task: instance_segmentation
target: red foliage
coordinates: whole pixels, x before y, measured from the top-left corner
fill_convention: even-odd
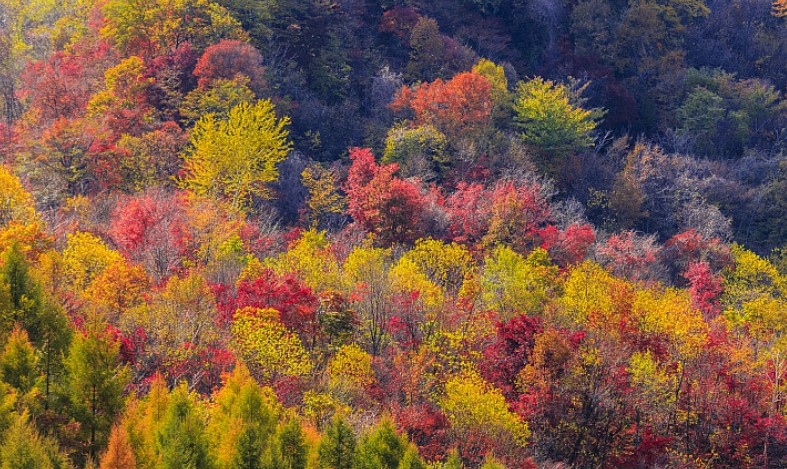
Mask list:
[[[409,406],[393,414],[394,418],[397,427],[406,433],[410,440],[418,447],[420,456],[429,462],[441,460],[446,456],[448,441],[448,432],[450,424],[446,416],[431,404]]]
[[[73,46],[69,51],[59,51],[46,60],[31,62],[22,74],[21,79],[23,86],[20,92],[21,97],[28,100],[29,109],[34,110],[39,121],[50,122],[59,118],[72,119],[82,114],[93,93],[104,83],[104,71],[114,60],[114,52],[104,41],[88,44],[82,41]]]
[[[543,240],[541,247],[547,250],[554,261],[562,267],[565,267],[576,264],[583,260],[587,254],[589,249],[595,241],[595,233],[592,226],[588,224],[579,224],[575,223],[570,225],[567,229],[561,232],[554,225],[550,225],[540,231],[540,235]]]
[[[732,265],[732,259],[729,247],[723,242],[717,238],[707,239],[693,229],[675,235],[666,242],[660,256],[664,263],[671,267],[677,274],[686,270],[689,264],[700,261],[706,262],[712,273],[718,273],[724,268]],[[677,277],[676,282],[681,280]]]
[[[285,326],[303,336],[312,336],[316,331],[316,314],[318,303],[318,299],[309,287],[305,285],[293,274],[278,276],[272,270],[266,269],[254,281],[244,280],[238,284],[237,293],[234,297],[229,294],[229,289],[225,286],[214,286],[214,291],[217,295],[217,301],[220,314],[219,320],[220,324],[230,324],[236,310],[244,307],[267,308],[272,308],[278,311],[280,319]]]
[[[199,55],[188,43],[184,43],[171,53],[153,58],[147,63],[146,76],[154,80],[154,84],[150,91],[149,101],[156,104],[157,109],[176,108],[180,102],[179,97],[184,95],[197,86],[197,78],[193,73]],[[174,113],[168,116],[174,118]],[[171,114],[177,110],[172,109]]]
[[[177,194],[171,194],[161,191],[150,191],[139,196],[121,199],[116,207],[110,230],[110,236],[124,254],[136,263],[143,264],[156,280],[166,279],[180,265],[182,240],[185,230],[181,199]]]
[[[122,362],[131,365],[135,364],[138,357],[145,353],[145,345],[147,341],[147,336],[145,332],[141,327],[137,329],[132,336],[126,336],[118,329],[108,323],[106,332],[115,341],[120,343],[119,355]]]
[[[497,386],[509,401],[517,401],[519,394],[516,388],[516,381],[521,370],[529,363],[535,342],[535,337],[543,331],[542,320],[538,317],[530,317],[519,315],[506,322],[502,322],[497,325],[497,335],[494,342],[484,350],[484,357],[480,369],[480,373],[484,378]]]
[[[348,212],[365,230],[376,235],[378,241],[385,244],[396,243],[411,243],[422,236],[424,228],[426,204],[419,187],[416,183],[403,180],[393,176],[399,166],[395,164],[379,166],[374,162],[374,157],[369,149],[352,148],[349,154],[353,162],[344,189],[348,196]]]
[[[391,33],[408,42],[413,28],[421,17],[409,6],[404,6],[398,5],[384,13],[380,26],[380,30],[386,32]]]
[[[491,86],[486,78],[474,72],[464,72],[447,81],[438,79],[431,83],[426,83],[414,88],[403,87],[389,107],[395,111],[412,110],[415,115],[414,124],[418,126],[429,124],[434,126],[449,137],[458,138],[467,132],[484,128],[490,122],[493,105],[491,94]]]
[[[490,214],[491,203],[489,195],[482,184],[468,184],[463,182],[458,184],[457,190],[446,199],[446,210],[449,215],[448,235],[453,241],[472,245],[479,243],[486,232],[488,225]]]
[[[232,80],[239,75],[249,77],[249,87],[259,95],[265,88],[264,71],[262,64],[262,55],[258,50],[249,44],[236,40],[223,40],[216,44],[208,47],[197,62],[193,74],[199,78],[198,85],[202,88],[208,87],[213,80],[220,79]]]
[[[166,364],[165,372],[169,383],[173,386],[185,380],[190,388],[204,395],[209,395],[223,384],[222,376],[230,371],[235,367],[236,361],[231,352],[218,346],[197,346],[186,341],[177,354],[177,360]]]
[[[538,182],[506,180],[497,183],[488,196],[491,200],[489,227],[486,241],[491,244],[502,243],[521,253],[529,252],[533,248],[542,244],[541,234],[551,220],[551,211],[547,202],[542,195],[542,188]]]
[[[718,299],[719,295],[723,291],[721,278],[712,272],[709,264],[704,261],[694,261],[689,264],[683,275],[689,283],[689,290],[695,307],[699,309],[707,319],[715,318],[721,311],[720,305]]]
[[[660,274],[658,259],[660,248],[651,237],[639,235],[631,231],[626,231],[611,236],[605,245],[598,248],[597,253],[600,263],[616,276],[626,278],[632,281],[656,280]]]

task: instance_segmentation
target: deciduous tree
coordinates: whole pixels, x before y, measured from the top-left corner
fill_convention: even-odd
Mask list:
[[[226,121],[220,121],[210,114],[201,118],[194,127],[191,138],[192,148],[183,155],[186,175],[181,181],[182,186],[199,194],[229,201],[232,211],[240,211],[248,207],[253,196],[266,196],[268,192],[264,184],[277,180],[278,174],[277,164],[285,158],[291,146],[287,138],[288,133],[284,128],[289,122],[288,118],[276,119],[271,101],[262,100],[253,105],[243,103],[230,110]]]

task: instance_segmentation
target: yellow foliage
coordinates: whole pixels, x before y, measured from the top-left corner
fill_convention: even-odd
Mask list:
[[[708,326],[699,310],[693,308],[692,301],[688,293],[677,289],[669,288],[662,292],[656,292],[649,290],[642,290],[637,292],[632,307],[635,316],[640,318],[642,330],[660,335],[669,339],[683,357],[694,357],[706,347],[708,339]]]
[[[110,265],[101,272],[85,290],[85,297],[90,299],[91,303],[103,311],[108,312],[122,313],[143,301],[142,294],[149,289],[149,280],[144,269],[138,266],[131,266],[125,262],[119,263]]]
[[[511,100],[511,94],[508,90],[508,81],[502,66],[498,65],[491,61],[486,59],[482,59],[473,67],[473,71],[486,78],[489,82],[491,86],[491,96],[496,108],[501,108],[506,106]]]
[[[387,284],[388,274],[392,260],[392,254],[390,249],[376,248],[367,245],[362,247],[355,247],[346,259],[343,265],[344,284],[348,291],[352,291],[358,284],[373,285]]]
[[[613,297],[613,290],[629,291],[630,287],[626,282],[614,278],[598,265],[589,261],[585,261],[571,270],[564,284],[564,294],[560,301],[569,319],[581,324],[586,324],[592,316],[600,322],[610,321],[617,312],[616,303]]]
[[[313,367],[312,363],[300,340],[296,334],[290,332],[279,320],[278,313],[272,309],[260,309],[248,307],[236,312],[232,332],[234,336],[234,345],[240,357],[261,379],[268,380],[282,376],[301,376],[309,374]]]
[[[300,238],[291,245],[287,251],[274,258],[268,258],[263,263],[264,267],[269,268],[281,276],[287,273],[293,273],[316,292],[320,292],[335,289],[339,289],[341,284],[339,267],[335,257],[330,249],[330,244],[327,239],[325,231],[319,231],[312,229],[302,233]]]
[[[34,202],[30,193],[25,190],[20,181],[6,166],[0,164],[0,227],[4,227],[13,221],[25,225],[33,223],[37,221],[37,216],[35,211]]]
[[[222,249],[226,250],[228,241],[236,236],[243,225],[243,220],[228,216],[231,210],[226,203],[193,194],[189,194],[185,217],[188,225],[190,248],[197,261],[207,265],[215,263],[222,253]]]
[[[494,438],[504,440],[513,440],[518,446],[525,446],[530,433],[527,423],[518,415],[510,411],[507,403],[501,392],[493,386],[484,381],[475,371],[469,370],[453,377],[446,383],[444,396],[440,399],[439,404],[451,422],[452,428],[460,436],[471,433],[482,433]]]
[[[26,224],[13,221],[0,229],[0,254],[7,249],[15,242],[20,250],[31,262],[36,262],[41,255],[47,250],[51,248],[53,238],[44,232],[43,222],[36,221]]]
[[[139,105],[134,99],[144,92],[145,88],[153,83],[154,79],[145,77],[146,68],[143,60],[139,57],[132,56],[123,60],[117,65],[105,71],[105,89],[95,94],[88,104],[88,113],[92,116],[99,116],[111,109],[135,109]]]
[[[760,296],[769,296],[778,298],[787,297],[787,281],[770,262],[734,243],[731,249],[734,262],[734,267],[726,269],[723,276],[724,295],[721,302],[729,308],[740,308],[743,304]]]
[[[323,168],[320,165],[314,164],[305,168],[301,174],[303,185],[309,190],[309,196],[306,202],[308,208],[307,219],[306,221],[315,226],[319,225],[319,221],[325,214],[334,213],[342,213],[346,204],[346,200],[338,193],[336,181],[336,176],[333,170]]]
[[[517,313],[530,315],[543,313],[545,305],[551,300],[558,285],[559,275],[559,269],[552,264],[546,251],[537,247],[526,259],[506,246],[498,246],[487,259],[481,280],[482,296],[485,303],[488,307],[501,313],[504,319],[511,317]]]
[[[416,265],[419,271],[434,283],[440,286],[445,291],[455,292],[459,290],[465,278],[474,272],[474,265],[472,257],[465,247],[456,243],[447,244],[441,241],[429,238],[417,240],[413,248],[403,254],[402,259],[407,259]]]
[[[321,393],[310,390],[303,395],[304,415],[311,420],[315,427],[322,428],[335,414],[342,415],[349,415],[352,410],[349,406],[343,404],[329,394]]]
[[[64,272],[76,292],[83,292],[107,267],[124,263],[125,259],[120,253],[111,249],[100,239],[90,233],[84,232],[78,232],[67,235],[67,245],[62,254]]]
[[[444,298],[443,292],[440,286],[431,281],[421,270],[410,257],[402,256],[395,266],[391,269],[390,274],[394,291],[405,292],[416,292],[420,294],[418,298],[427,308],[436,308],[443,304]]]
[[[644,401],[654,408],[650,411],[657,411],[657,414],[666,414],[666,411],[658,412],[659,407],[663,408],[672,406],[676,400],[675,390],[678,386],[681,373],[680,369],[671,373],[653,359],[652,354],[648,351],[644,353],[638,352],[633,353],[627,370],[630,375],[631,383],[642,390]],[[678,363],[678,368],[682,367]]]
[[[332,358],[329,364],[328,369],[331,379],[341,386],[349,385],[353,387],[360,387],[368,385],[374,382],[374,375],[371,365],[371,356],[356,344],[349,345],[343,345]]]
[[[285,159],[291,148],[291,143],[287,140],[288,132],[285,128],[289,122],[288,118],[277,119],[274,110],[274,105],[268,100],[262,100],[253,105],[242,103],[230,110],[226,120],[219,120],[212,114],[204,115],[194,126],[191,136],[191,149],[183,155],[186,176],[179,182],[181,186],[198,194],[229,202],[230,210],[234,213],[241,212],[250,205],[253,196],[268,197],[267,184],[279,178],[277,164]]]

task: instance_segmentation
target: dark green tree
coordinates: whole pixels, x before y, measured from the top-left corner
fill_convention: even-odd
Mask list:
[[[308,449],[304,440],[302,429],[299,420],[292,418],[280,427],[277,437],[278,448],[281,455],[280,466],[281,469],[305,469],[307,463]]]

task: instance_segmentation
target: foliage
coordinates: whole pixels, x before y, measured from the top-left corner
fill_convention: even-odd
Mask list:
[[[438,78],[435,82],[422,84],[416,88],[403,87],[390,106],[394,111],[411,109],[415,115],[415,126],[432,125],[450,138],[460,138],[464,132],[471,132],[483,129],[490,121],[492,109],[491,83],[483,76],[475,72],[459,73],[452,80],[444,81]]]
[[[276,119],[271,101],[262,100],[253,105],[242,103],[230,110],[226,121],[218,120],[212,114],[205,115],[196,123],[191,136],[192,147],[183,157],[187,174],[181,181],[181,185],[199,194],[228,200],[233,211],[242,210],[249,205],[252,196],[264,196],[268,193],[265,184],[276,180],[278,176],[276,165],[284,159],[290,149],[285,128],[288,118]]]
[[[310,373],[313,366],[301,342],[296,335],[289,332],[279,320],[278,312],[272,309],[260,309],[248,307],[235,312],[235,321],[232,328],[235,339],[235,345],[241,357],[259,379],[268,382],[284,376],[301,376]]]
[[[348,213],[367,231],[373,233],[383,245],[395,242],[412,243],[419,237],[424,223],[425,202],[418,187],[414,183],[392,176],[398,169],[396,163],[378,167],[370,150],[356,148],[351,150],[350,158],[353,160],[344,189],[348,196]]]
[[[548,159],[542,163],[545,169],[554,171],[557,161],[570,152],[580,152],[592,145],[594,131],[598,121],[603,115],[602,111],[595,109],[586,110],[581,107],[582,101],[579,97],[584,89],[576,90],[562,84],[537,77],[526,82],[519,82],[514,102],[515,120],[523,130],[522,139],[544,153]]]
[[[13,221],[25,224],[33,222],[36,218],[35,210],[32,197],[24,188],[18,178],[4,166],[0,166],[0,203],[0,226],[4,226]]]
[[[510,412],[503,396],[500,391],[490,385],[474,371],[466,371],[461,374],[453,377],[446,382],[445,389],[445,394],[440,400],[440,406],[446,414],[451,422],[452,430],[458,434],[460,439],[469,437],[473,434],[482,434],[488,437],[501,442],[511,441],[515,444],[521,446],[526,445],[530,432],[527,424],[520,416]]]

